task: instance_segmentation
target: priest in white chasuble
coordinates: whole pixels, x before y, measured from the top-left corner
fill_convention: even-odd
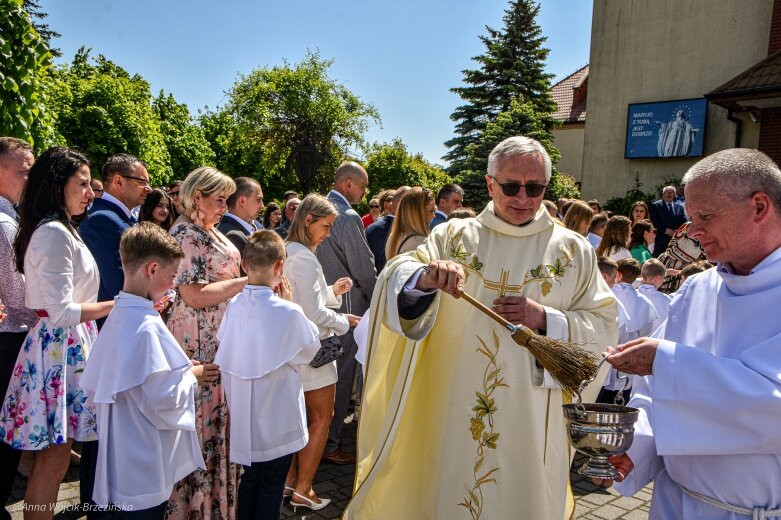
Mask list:
[[[630,405],[640,409],[633,445],[626,454],[611,460],[624,476],[616,490],[630,496],[653,480],[654,488],[649,516],[652,520],[669,519],[737,520],[747,518],[781,518],[781,321],[777,310],[781,299],[781,171],[771,159],[757,150],[733,149],[716,153],[693,165],[684,177],[690,237],[699,241],[709,260],[719,265],[686,280],[673,300],[666,323],[650,338],[639,338],[618,347],[620,352],[607,358],[619,371],[638,375]]]
[[[438,519],[569,518],[574,506],[568,480],[571,457],[561,406],[568,399],[525,349],[514,342],[509,332],[458,296],[465,291],[514,323],[522,323],[552,338],[574,341],[595,352],[617,341],[617,307],[612,293],[600,275],[593,250],[583,237],[555,224],[541,204],[551,171],[549,156],[536,140],[516,136],[499,144],[490,155],[486,183],[492,201],[477,218],[451,221],[434,229],[425,244],[415,251],[392,259],[381,274],[373,296],[364,394],[358,437],[358,458],[354,496],[344,513],[345,520]],[[594,398],[599,388],[596,383],[585,398]]]

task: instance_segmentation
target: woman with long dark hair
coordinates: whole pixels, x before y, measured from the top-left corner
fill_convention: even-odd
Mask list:
[[[265,229],[273,230],[277,228],[280,224],[282,219],[282,214],[280,206],[274,202],[270,202],[266,207],[262,223]]]
[[[638,222],[642,220],[646,220],[650,219],[649,214],[649,209],[647,204],[643,201],[636,201],[631,205],[629,212],[629,217],[633,225]]]
[[[18,358],[0,413],[0,437],[16,449],[37,451],[28,481],[25,499],[25,519],[52,519],[59,485],[69,467],[72,441],[92,441],[97,439],[95,412],[78,383],[97,330],[94,320],[107,316],[113,306],[113,301],[96,302],[99,285],[99,271],[93,258],[72,222],[83,214],[94,197],[90,184],[89,162],[84,156],[68,148],[54,147],[44,152],[31,168],[22,201],[19,232],[14,243],[17,269],[26,276],[25,306],[37,312],[38,319],[28,334]]]
[[[154,188],[147,196],[140,208],[138,220],[140,222],[148,221],[158,225],[167,231],[171,228],[176,218],[172,201],[166,192],[159,188]]]

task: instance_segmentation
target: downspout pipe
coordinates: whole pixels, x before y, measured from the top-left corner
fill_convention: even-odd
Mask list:
[[[742,127],[742,119],[735,117],[733,111],[728,108],[727,119],[732,122],[736,124],[735,131],[735,143],[734,148],[740,148],[741,137]]]

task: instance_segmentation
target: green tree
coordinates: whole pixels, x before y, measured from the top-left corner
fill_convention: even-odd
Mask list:
[[[373,195],[386,188],[393,189],[403,185],[427,187],[433,191],[437,191],[444,185],[452,181],[443,169],[426,161],[421,154],[410,154],[405,144],[398,138],[389,143],[375,143],[371,148],[367,156],[366,167],[370,181],[369,190]]]
[[[51,29],[45,21],[49,14],[43,11],[38,1],[34,0],[23,0],[23,5],[26,12],[31,16],[34,28],[46,43],[53,57],[60,57],[61,53],[58,48],[52,47],[51,42],[53,38],[59,38],[61,34]]]
[[[222,126],[229,133],[216,136],[223,143],[217,153],[220,166],[235,175],[247,175],[255,177],[268,184],[270,179],[280,179],[284,186],[297,188],[302,193],[325,190],[332,184],[334,167],[345,157],[356,155],[355,151],[365,148],[364,134],[370,121],[380,122],[376,108],[362,102],[355,94],[329,76],[329,69],[334,61],[321,59],[318,53],[309,52],[299,64],[291,65],[286,62],[281,66],[259,68],[245,76],[240,76],[229,92],[229,100],[224,109],[225,114],[214,115],[203,125]],[[211,142],[216,137],[209,129],[207,133]]]
[[[59,87],[55,90],[53,103],[58,115],[57,129],[70,146],[75,146],[85,151],[92,161],[93,173],[97,173],[108,155],[120,152],[131,153],[146,162],[152,184],[157,185],[163,184],[172,178],[171,159],[162,133],[160,120],[151,106],[152,97],[149,84],[139,75],[131,75],[121,67],[100,55],[90,63],[89,51],[82,48],[76,53],[72,65],[58,68]]]
[[[535,111],[544,116],[540,120],[544,130],[550,134],[556,122],[550,116],[555,110],[555,104],[550,95],[550,82],[552,75],[544,73],[544,66],[549,50],[542,46],[546,39],[536,21],[540,6],[531,0],[513,0],[505,12],[502,31],[486,27],[487,35],[479,36],[485,47],[485,53],[472,58],[478,65],[478,69],[464,70],[464,86],[450,89],[462,98],[464,104],[456,108],[450,118],[456,123],[455,136],[444,144],[451,150],[443,157],[450,162],[449,173],[455,176],[467,167],[468,147],[478,142],[487,125],[509,109],[511,101],[521,96],[534,107]]]
[[[495,146],[508,137],[522,135],[536,139],[545,147],[554,165],[560,159],[560,154],[553,144],[551,133],[547,128],[548,116],[539,112],[532,102],[513,99],[507,111],[499,114],[495,121],[488,124],[478,140],[468,146],[463,169],[458,183],[465,189],[464,203],[475,208],[481,208],[489,201],[485,180],[487,169],[488,156]],[[561,196],[575,197],[580,195],[571,177],[563,176],[556,171],[554,166],[551,180],[546,191],[546,198],[556,199]]]
[[[170,165],[174,178],[183,178],[191,171],[201,166],[215,164],[215,155],[206,139],[203,129],[195,124],[191,115],[186,105],[177,103],[172,94],[165,95],[161,90],[158,97],[153,100],[152,105],[154,113],[159,119],[163,139],[170,157]]]
[[[57,140],[52,113],[48,110],[46,93],[51,81],[49,74],[52,66],[52,57],[46,42],[36,31],[30,16],[24,9],[22,0],[1,0],[0,5],[0,135],[13,136],[27,141],[39,151]]]

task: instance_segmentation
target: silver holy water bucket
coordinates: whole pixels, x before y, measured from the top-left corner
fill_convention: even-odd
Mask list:
[[[604,479],[615,479],[621,475],[608,461],[608,457],[625,453],[631,445],[634,437],[634,427],[639,411],[635,408],[623,406],[623,389],[617,394],[613,404],[582,403],[581,393],[585,387],[596,378],[599,370],[592,378],[581,383],[577,393],[577,402],[563,405],[563,411],[566,419],[569,442],[577,451],[590,458],[577,472],[582,475]],[[628,377],[624,376],[626,380],[625,387],[628,383]],[[600,365],[605,362],[605,357]]]

